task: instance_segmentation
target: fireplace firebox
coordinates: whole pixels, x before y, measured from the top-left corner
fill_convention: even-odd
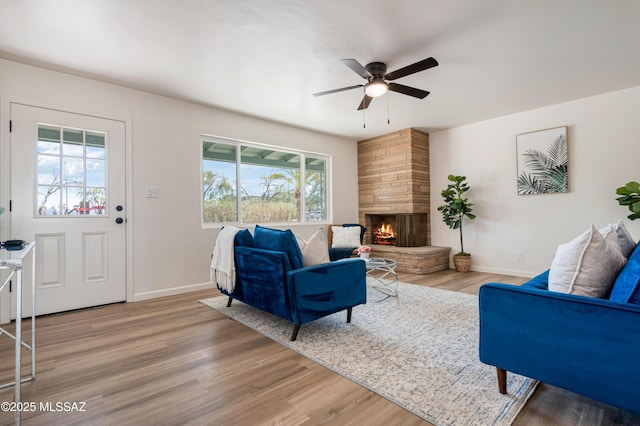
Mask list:
[[[394,245],[400,247],[421,247],[427,245],[428,218],[428,213],[400,213],[392,214],[385,213],[381,214],[369,214],[365,215],[366,226],[368,231],[364,240],[372,244],[387,245]]]

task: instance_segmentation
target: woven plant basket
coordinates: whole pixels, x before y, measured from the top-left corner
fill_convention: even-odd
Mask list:
[[[471,256],[469,255],[462,256],[456,255],[454,255],[453,258],[455,269],[459,272],[468,272],[470,269],[471,260]]]

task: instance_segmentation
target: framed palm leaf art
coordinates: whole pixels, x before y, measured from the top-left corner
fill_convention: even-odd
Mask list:
[[[567,127],[565,126],[516,135],[517,175],[517,195],[524,195],[554,193],[568,193],[568,168],[567,135]]]

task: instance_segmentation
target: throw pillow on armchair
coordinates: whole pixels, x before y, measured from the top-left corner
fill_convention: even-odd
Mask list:
[[[357,224],[344,224],[342,225],[331,225],[329,228],[329,253],[331,261],[348,258],[357,253],[356,252],[357,248],[361,246],[366,229],[364,226]],[[336,233],[338,234],[337,239],[336,238]]]

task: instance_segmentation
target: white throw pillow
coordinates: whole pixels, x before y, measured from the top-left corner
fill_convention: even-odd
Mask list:
[[[337,226],[332,226],[332,231],[333,235],[332,240],[332,248],[355,248],[361,246],[360,240],[360,236],[361,228],[358,226],[351,226],[347,227]]]
[[[320,228],[306,241],[296,236],[297,241],[303,256],[303,263],[305,267],[330,262],[327,238],[323,228]]]
[[[570,242],[559,246],[554,257],[550,270],[548,282],[550,291],[560,292],[594,297],[605,298],[609,296],[612,287],[618,274],[625,262],[625,259],[618,247],[609,244],[603,235],[592,225],[591,228]]]
[[[615,242],[619,247],[624,257],[628,258],[634,250],[636,243],[620,219],[617,223],[609,224],[599,231],[609,243],[613,244]]]

